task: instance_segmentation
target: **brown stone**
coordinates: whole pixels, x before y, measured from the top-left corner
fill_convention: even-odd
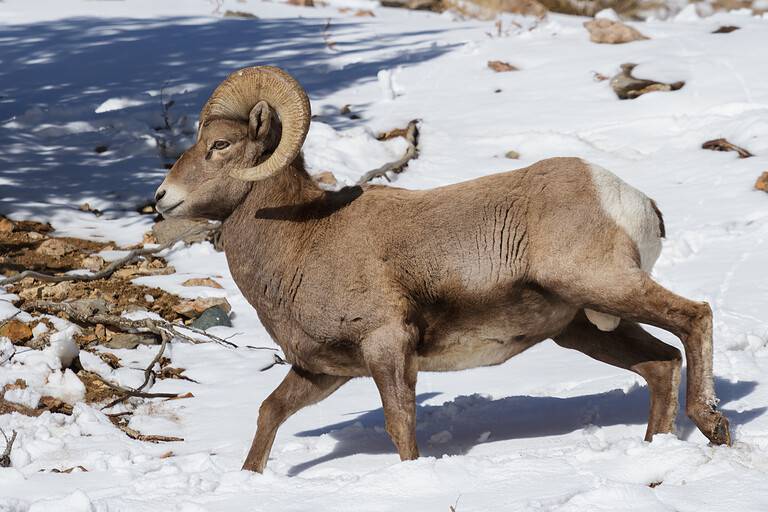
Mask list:
[[[195,286],[209,287],[213,288],[222,289],[222,286],[211,278],[192,278],[183,282],[182,286],[190,287]]]
[[[768,171],[762,173],[760,177],[757,180],[755,184],[755,188],[759,190],[761,190],[765,192],[768,192]]]
[[[444,8],[454,10],[465,16],[469,16],[481,19],[494,19],[501,13],[508,13],[519,14],[543,18],[547,13],[548,9],[542,3],[537,0],[443,0],[442,5]]]
[[[207,298],[200,298],[193,300],[185,301],[181,302],[173,307],[173,311],[188,318],[196,318],[206,310],[214,306],[219,306],[228,314],[231,310],[231,306],[225,298],[221,297],[209,297]]]
[[[82,267],[93,272],[97,272],[101,269],[105,262],[100,256],[96,255],[90,255],[82,260]]]
[[[203,226],[209,224],[208,222],[199,220],[170,218],[159,222],[154,225],[152,229],[152,233],[159,244],[164,244],[173,241],[183,235],[190,230],[198,226]],[[184,241],[189,243],[204,241],[210,233],[204,232],[184,237]]]
[[[154,335],[150,333],[115,333],[104,345],[107,347],[113,349],[133,349],[140,345],[154,345],[159,344],[160,340]]]
[[[36,248],[36,252],[46,256],[60,257],[77,250],[77,247],[63,239],[53,238],[43,242]]]
[[[60,301],[69,298],[70,292],[72,288],[72,282],[67,282],[63,282],[47,285],[43,285],[39,291],[40,298],[47,300]]]
[[[0,336],[9,338],[13,344],[23,343],[33,338],[32,329],[26,324],[16,319],[11,319],[0,325]]]
[[[9,233],[14,231],[15,227],[14,223],[8,219],[4,217],[0,217],[0,233]]]
[[[487,63],[488,67],[496,72],[507,72],[520,70],[513,65],[512,65],[507,62],[498,60],[492,60]]]
[[[604,44],[621,44],[639,40],[649,39],[634,28],[617,21],[606,19],[594,19],[584,23],[585,28],[589,31],[591,41],[595,43]]]

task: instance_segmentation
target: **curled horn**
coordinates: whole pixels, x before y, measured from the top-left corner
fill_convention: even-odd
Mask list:
[[[282,124],[282,136],[276,149],[266,160],[253,167],[238,169],[231,172],[231,176],[248,181],[262,180],[272,176],[292,163],[299,153],[309,128],[311,113],[309,100],[302,86],[290,75],[281,69],[271,66],[255,66],[241,69],[230,74],[215,90],[204,106],[200,116],[199,140],[202,128],[210,119],[219,117],[230,119],[248,120],[251,109],[260,101],[265,101],[278,115]]]

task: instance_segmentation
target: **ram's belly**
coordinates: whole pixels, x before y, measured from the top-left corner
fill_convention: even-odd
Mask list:
[[[440,311],[434,311],[427,315],[427,325],[423,340],[419,347],[419,369],[425,371],[451,371],[500,364],[539,342],[557,334],[571,321],[577,310],[549,295],[535,290],[527,290],[512,299],[479,305],[474,308],[454,309],[450,308]]]
[[[419,354],[419,371],[454,371],[483,366],[489,366],[501,364],[541,340],[531,340],[521,341],[482,337],[482,334],[474,332],[457,332],[452,335],[440,340],[427,351]]]

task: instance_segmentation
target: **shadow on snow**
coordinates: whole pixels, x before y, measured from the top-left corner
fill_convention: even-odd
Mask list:
[[[494,400],[480,395],[462,396],[438,406],[417,405],[417,438],[422,456],[465,455],[475,446],[481,443],[533,437],[563,435],[590,425],[603,426],[648,423],[648,388],[639,386],[626,393],[620,390],[568,398],[517,396]],[[363,413],[351,420],[297,433],[298,437],[316,437],[329,434],[338,441],[331,453],[292,467],[288,474],[293,476],[324,462],[355,454],[397,453],[385,430],[383,408]],[[750,394],[758,383],[750,381],[733,383],[716,377],[716,391],[723,402],[736,400]],[[742,412],[723,410],[730,420],[732,429],[751,421],[766,412],[764,407]],[[677,428],[680,438],[686,438],[696,427],[683,415],[679,415]],[[441,393],[424,393],[417,396],[418,405]],[[684,389],[681,389],[680,403],[684,406]]]
[[[0,26],[0,148],[0,213],[21,207],[33,213],[37,209],[51,208],[51,204],[75,206],[90,197],[104,198],[108,205],[126,209],[150,197],[166,172],[158,154],[157,139],[178,145],[176,155],[194,139],[194,121],[213,88],[230,72],[242,66],[271,64],[287,69],[306,87],[311,96],[322,97],[357,82],[374,80],[381,69],[434,59],[451,48],[432,44],[438,31],[407,31],[373,36],[365,21],[339,20],[332,29],[343,37],[330,52],[321,36],[327,20],[294,18],[272,19],[225,19],[179,18],[152,20],[78,18],[36,24]],[[159,91],[165,85],[175,103],[169,110],[173,134],[163,132],[164,122]],[[132,101],[117,110],[94,113],[106,100],[115,98]],[[107,146],[107,152],[94,152],[97,146]]]

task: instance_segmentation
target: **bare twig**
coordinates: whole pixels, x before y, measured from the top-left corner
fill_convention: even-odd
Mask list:
[[[262,372],[266,371],[270,369],[276,365],[282,365],[289,364],[288,362],[279,355],[277,354],[273,354],[273,362],[262,368],[259,370]]]
[[[413,120],[408,123],[404,137],[408,144],[408,148],[402,157],[395,161],[386,164],[376,169],[367,172],[358,180],[357,184],[361,185],[368,182],[377,177],[383,177],[389,181],[386,173],[391,172],[397,174],[403,171],[408,164],[413,159],[418,158],[418,141],[419,137],[418,124],[418,120]]]
[[[178,393],[150,393],[142,391],[148,387],[153,380],[154,372],[154,366],[160,361],[162,357],[170,337],[169,333],[163,332],[161,335],[161,344],[156,355],[144,370],[144,380],[140,386],[134,389],[120,386],[110,383],[97,374],[98,378],[111,389],[123,395],[106,405],[101,409],[108,409],[126,400],[130,397],[153,398],[173,398],[178,396]]]
[[[20,309],[19,311],[17,311],[12,315],[1,322],[0,323],[0,328],[1,328],[6,324],[8,323],[21,313]]]
[[[11,438],[9,440],[4,431],[0,428],[0,432],[3,435],[6,445],[2,455],[0,455],[0,467],[6,468],[10,467],[11,463],[10,456],[12,448],[17,436],[17,432],[13,429]]]
[[[122,258],[113,262],[108,266],[102,270],[93,274],[83,275],[53,275],[27,270],[16,275],[5,279],[0,280],[0,286],[12,284],[28,277],[36,279],[40,281],[49,282],[82,281],[93,281],[110,277],[115,271],[137,260],[141,257],[158,253],[171,247],[176,243],[190,236],[212,231],[219,227],[215,224],[201,225],[194,226],[175,239],[159,246],[154,248],[145,248],[132,250],[129,254]]]
[[[122,395],[102,408],[108,409],[124,401],[130,397],[153,398],[176,398],[179,393],[151,393],[143,390],[153,384],[154,367],[160,360],[163,355],[168,342],[173,336],[194,344],[202,342],[182,331],[187,330],[204,337],[216,343],[231,348],[238,348],[238,345],[194,327],[174,324],[166,321],[147,318],[136,320],[109,314],[89,311],[85,308],[77,307],[77,303],[62,303],[39,300],[26,303],[23,308],[28,311],[37,311],[49,314],[63,313],[71,320],[77,323],[88,324],[101,324],[113,327],[125,332],[135,333],[149,331],[161,337],[161,344],[156,355],[144,370],[144,382],[136,389],[119,386],[106,380],[97,374],[98,378],[112,390]],[[260,350],[278,350],[272,347],[245,346],[245,348]],[[275,353],[275,362],[270,367],[276,364],[283,364],[284,360]]]
[[[178,442],[185,440],[182,438],[173,436],[153,435],[142,434],[126,425],[117,425],[119,429],[131,438],[136,440],[155,443],[164,442]]]
[[[325,44],[328,49],[332,51],[336,51],[335,48],[335,42],[331,39],[330,32],[331,22],[331,18],[328,18],[324,26],[322,33],[323,39]]]

